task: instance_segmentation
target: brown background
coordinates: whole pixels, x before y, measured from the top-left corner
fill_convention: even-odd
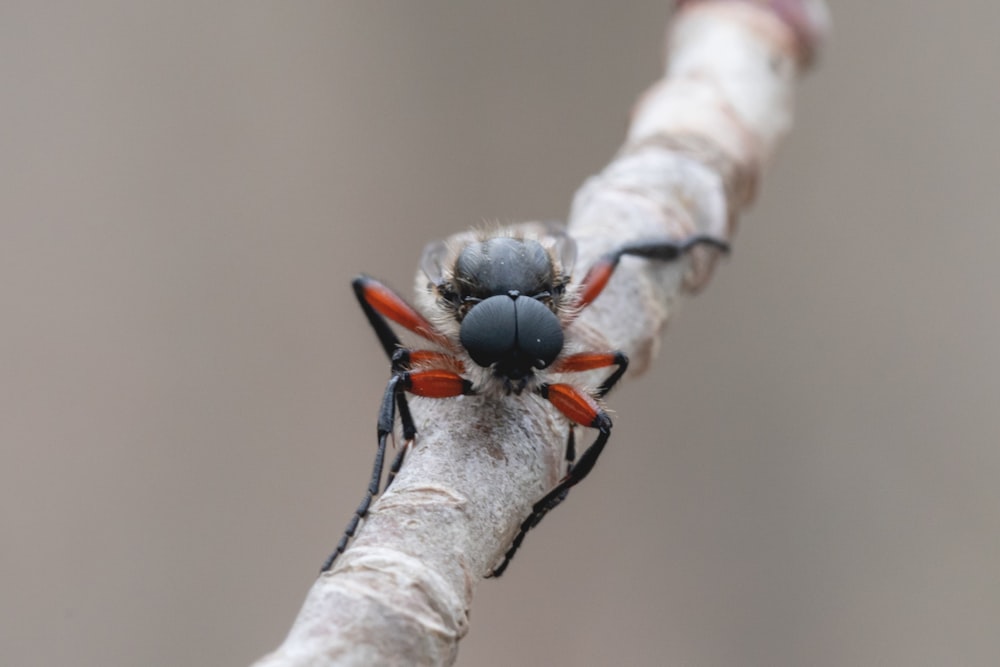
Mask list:
[[[657,76],[667,2],[524,2],[501,3],[66,3],[5,3],[0,11],[0,537],[0,665],[243,665],[278,644],[364,487],[372,453],[375,409],[388,369],[347,285],[363,269],[407,290],[422,244],[485,219],[564,218],[574,189],[618,148],[633,99]],[[837,2],[835,41],[801,91],[797,125],[742,226],[733,257],[673,323],[657,366],[610,397],[617,416],[614,442],[592,479],[532,537],[504,580],[481,585],[458,663],[465,665],[1000,665],[1000,359],[998,179],[1000,172],[1000,11],[994,2]]]

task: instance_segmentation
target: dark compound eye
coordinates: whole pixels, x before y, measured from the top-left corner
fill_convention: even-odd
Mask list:
[[[514,298],[505,294],[486,299],[469,310],[462,322],[460,333],[460,341],[475,363],[483,367],[488,367],[498,362],[525,371],[529,368],[544,368],[551,364],[562,350],[564,338],[559,320],[543,303],[531,298]]]
[[[494,296],[479,303],[468,312],[462,322],[460,333],[460,342],[477,364],[483,367],[488,367],[504,358],[515,348],[517,340],[517,321],[515,311],[515,300],[507,296]]]
[[[564,339],[561,325],[558,319],[549,308],[539,301],[531,298],[519,298],[515,302],[517,321],[517,344],[523,356],[531,360],[534,368],[544,368],[551,364],[562,350]]]

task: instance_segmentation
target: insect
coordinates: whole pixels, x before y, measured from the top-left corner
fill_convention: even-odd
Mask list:
[[[625,373],[629,361],[621,351],[568,351],[567,338],[572,338],[574,321],[603,291],[623,255],[672,262],[701,244],[728,252],[727,242],[707,235],[626,244],[598,259],[577,284],[572,281],[576,244],[560,227],[539,225],[522,230],[464,234],[455,243],[434,242],[425,249],[421,264],[434,305],[427,318],[381,282],[363,275],[352,281],[355,294],[391,363],[391,372],[378,415],[378,447],[368,488],[336,548],[321,569],[326,572],[345,549],[379,491],[387,440],[394,427],[398,407],[404,441],[411,443],[417,434],[407,401],[407,394],[441,399],[474,394],[497,395],[532,393],[551,403],[570,423],[566,473],[556,486],[535,503],[491,577],[502,575],[530,529],[566,498],[569,490],[588,475],[609,440],[612,423],[600,402]],[[567,374],[613,368],[593,393],[569,383],[551,381],[554,374]],[[391,327],[390,321],[431,343],[434,349],[411,349],[403,346]],[[595,440],[576,461],[573,424],[597,430]],[[400,469],[407,449],[404,445],[391,464],[386,489]]]

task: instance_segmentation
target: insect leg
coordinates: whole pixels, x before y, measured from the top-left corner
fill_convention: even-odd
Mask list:
[[[450,350],[454,347],[442,334],[400,296],[377,280],[366,276],[360,276],[351,283],[361,307],[387,355],[392,360],[392,376],[387,385],[379,411],[378,426],[378,443],[371,479],[365,494],[334,551],[321,568],[321,572],[328,571],[354,535],[360,522],[366,515],[373,498],[379,493],[387,440],[393,429],[397,405],[399,410],[405,444],[392,462],[386,484],[387,489],[403,463],[408,445],[416,435],[415,425],[405,395],[406,391],[423,395],[445,395],[449,391],[448,380],[439,377],[436,383],[428,378],[421,381],[429,393],[424,393],[419,386],[414,389],[413,376],[409,371],[412,362],[435,363],[461,367],[460,362],[443,353],[432,351],[410,351],[402,347],[400,341],[388,323],[388,319],[421,336]],[[471,387],[455,373],[448,371],[438,371],[451,376],[451,390],[457,384],[461,392],[471,393]],[[424,371],[415,374],[420,378]]]
[[[518,532],[504,556],[502,562],[488,575],[495,578],[502,575],[520,546],[529,530],[538,525],[544,516],[562,502],[567,496],[570,489],[581,481],[589,474],[609,439],[612,423],[609,417],[593,398],[568,384],[546,384],[539,388],[540,395],[551,402],[561,413],[573,422],[599,430],[597,438],[584,452],[578,461],[572,465],[563,479],[548,493],[533,505],[532,511],[522,523]]]
[[[324,563],[321,569],[321,573],[329,570],[338,556],[344,551],[348,543],[355,533],[359,523],[367,513],[374,496],[378,494],[382,475],[387,438],[392,431],[395,419],[395,408],[397,394],[401,393],[403,376],[394,374],[388,382],[379,411],[377,431],[378,441],[377,449],[370,481],[362,500],[345,529],[344,533],[333,552]]]
[[[399,412],[403,438],[404,442],[392,463],[389,470],[384,488],[387,490],[390,486],[401,468],[405,456],[415,437],[416,433],[415,425],[404,392],[397,393],[397,404]]]
[[[721,239],[707,235],[695,235],[683,240],[674,242],[643,242],[628,244],[601,257],[588,271],[581,284],[580,300],[577,304],[578,308],[585,308],[602,292],[622,257],[627,255],[670,262],[681,257],[691,249],[700,245],[707,245],[725,252],[729,252],[729,245]]]
[[[392,372],[397,375],[411,369],[413,363],[430,364],[461,367],[461,363],[449,355],[440,352],[425,350],[411,351],[401,346],[401,342],[387,322],[387,318],[422,336],[451,348],[451,344],[424,318],[401,297],[389,288],[373,278],[361,275],[351,283],[361,307],[387,355],[392,360]],[[398,392],[396,397],[403,429],[404,441],[408,444],[417,434],[404,392]],[[387,489],[401,466],[406,450],[404,445],[391,466],[386,485]]]
[[[608,353],[581,353],[570,355],[559,360],[550,368],[554,372],[563,373],[593,370],[607,367],[613,365],[617,367],[613,373],[607,377],[597,389],[596,394],[598,398],[602,398],[610,391],[626,372],[628,365],[628,357],[623,353],[619,351]],[[571,422],[565,452],[565,457],[568,464],[572,465],[575,459],[575,425]]]
[[[617,350],[616,352],[598,353],[587,352],[570,355],[559,360],[551,367],[551,371],[559,373],[579,372],[604,368],[611,366],[617,366],[616,370],[603,381],[596,391],[598,398],[602,398],[617,384],[628,368],[628,357],[623,353]]]
[[[571,467],[575,460],[576,455],[575,438],[575,425],[571,423],[569,427],[569,430],[565,452],[565,459],[568,465]]]
[[[400,341],[390,327],[386,319],[390,320],[426,339],[438,344],[449,350],[453,350],[453,344],[399,295],[379,281],[367,276],[358,276],[352,283],[355,294],[370,324],[375,331],[388,357],[392,359],[396,349],[400,347]]]
[[[371,479],[362,500],[348,524],[341,539],[334,551],[321,568],[321,572],[329,571],[336,559],[346,548],[357,529],[360,522],[366,515],[373,499],[379,492],[387,440],[393,429],[397,405],[399,405],[405,438],[409,440],[416,434],[412,416],[405,401],[404,392],[435,398],[443,398],[473,393],[471,383],[455,372],[439,369],[395,372],[387,385],[379,411],[377,430],[378,444]],[[403,463],[406,449],[405,445],[391,464],[390,477],[386,484],[386,489]]]

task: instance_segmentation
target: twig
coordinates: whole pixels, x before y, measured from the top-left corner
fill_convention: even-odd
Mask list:
[[[476,585],[498,561],[534,501],[554,486],[561,472],[566,426],[549,406],[528,394],[500,400],[472,396],[446,400],[412,399],[419,436],[392,487],[374,505],[353,544],[313,586],[285,642],[256,664],[261,667],[301,665],[451,665],[468,626],[468,612]],[[698,232],[731,238],[739,212],[751,202],[762,167],[791,123],[793,87],[798,74],[810,62],[827,25],[823,0],[682,0],[668,28],[667,73],[638,101],[623,150],[602,173],[590,179],[575,196],[569,227],[579,246],[578,266],[585,270],[597,257],[629,240],[682,238]],[[688,262],[667,264],[625,258],[604,293],[575,325],[574,335],[589,338],[597,349],[622,349],[632,360],[632,371],[642,371],[654,357],[665,322],[679,293],[703,286],[712,272],[713,254],[696,252]],[[418,277],[418,294],[426,280]]]

